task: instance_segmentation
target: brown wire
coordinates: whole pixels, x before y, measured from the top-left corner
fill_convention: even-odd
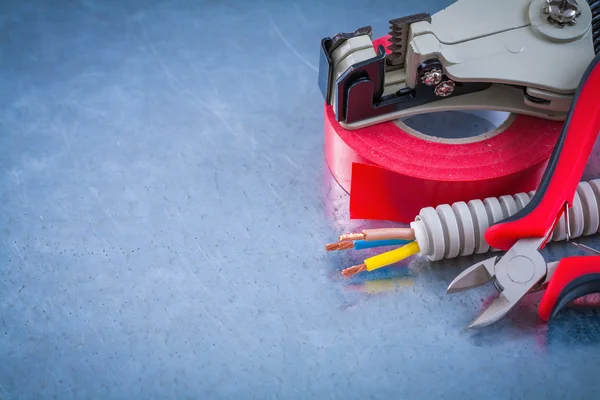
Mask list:
[[[361,232],[354,232],[340,235],[337,239],[341,242],[347,241],[362,240],[370,241],[396,239],[411,240],[415,240],[414,230],[411,228],[381,228],[379,229],[366,229]]]
[[[384,228],[380,229],[366,229],[361,232],[365,235],[365,240],[369,241],[382,240],[396,239],[413,240],[415,239],[414,232],[412,228]]]

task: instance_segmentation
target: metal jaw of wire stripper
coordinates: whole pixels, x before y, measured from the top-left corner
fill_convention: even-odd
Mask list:
[[[587,66],[600,50],[600,0],[459,0],[435,14],[416,14],[392,20],[388,46],[373,46],[371,27],[364,27],[350,33],[340,33],[322,40],[319,73],[319,85],[327,104],[332,107],[338,121],[343,127],[350,130],[417,114],[454,110],[493,110],[517,113],[555,120],[564,120],[570,107],[579,82]]]
[[[489,325],[501,319],[527,294],[541,290],[545,291],[538,309],[539,318],[546,321],[555,315],[572,300],[591,293],[600,292],[600,259],[598,255],[565,258],[557,262],[547,263],[539,251],[546,245],[559,219],[572,203],[576,189],[600,131],[600,103],[597,98],[600,87],[600,53],[591,62],[584,73],[568,114],[561,134],[538,189],[530,203],[518,213],[491,226],[485,233],[485,240],[492,247],[507,251],[504,256],[491,258],[470,267],[457,276],[448,287],[448,294],[473,288],[492,281],[500,294],[468,327],[480,327]]]

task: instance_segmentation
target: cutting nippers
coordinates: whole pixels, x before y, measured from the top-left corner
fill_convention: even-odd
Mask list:
[[[538,316],[546,322],[573,300],[591,293],[600,292],[600,256],[578,256],[565,258],[556,262],[547,262],[540,252],[548,242],[557,223],[564,213],[568,216],[568,208],[572,206],[576,190],[600,130],[600,55],[596,55],[588,67],[577,89],[560,136],[537,190],[530,203],[518,213],[489,227],[485,234],[485,240],[492,247],[507,252],[502,256],[494,257],[473,265],[457,276],[448,287],[447,293],[455,293],[483,285],[491,281],[499,292],[499,296],[468,326],[472,328],[489,325],[501,319],[528,293],[545,290],[538,309]]]

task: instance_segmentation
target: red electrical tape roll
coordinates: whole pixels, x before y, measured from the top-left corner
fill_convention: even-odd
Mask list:
[[[517,115],[513,122],[501,132],[478,141],[457,144],[429,141],[406,132],[393,122],[387,122],[352,131],[342,128],[337,121],[331,106],[325,105],[325,149],[328,165],[335,179],[350,195],[350,218],[383,220],[410,223],[423,207],[532,191],[537,187],[564,123],[521,115]],[[386,45],[387,37],[373,41],[376,47],[379,43]]]

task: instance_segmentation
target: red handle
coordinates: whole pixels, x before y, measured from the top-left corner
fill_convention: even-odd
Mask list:
[[[547,321],[554,316],[570,302],[580,297],[593,293],[600,293],[600,256],[582,256],[562,259],[556,269],[546,289],[539,306],[538,311],[538,315],[542,320]]]
[[[578,184],[582,176],[600,128],[600,55],[596,55],[584,74],[580,85],[576,93],[561,134],[537,191],[529,204],[517,214],[489,227],[485,234],[486,241],[492,247],[503,250],[508,250],[518,240],[522,238],[548,237],[556,221],[561,215],[565,203],[571,204]]]

